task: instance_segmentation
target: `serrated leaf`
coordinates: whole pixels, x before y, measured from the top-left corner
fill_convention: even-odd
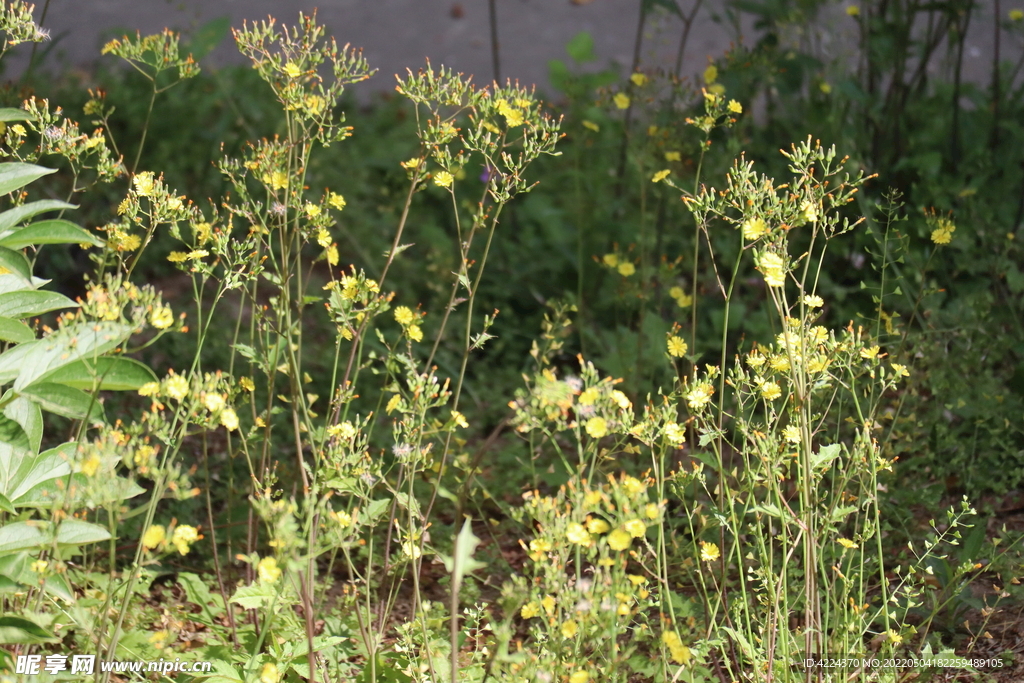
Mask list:
[[[100,246],[104,244],[103,240],[71,222],[59,219],[54,219],[35,223],[15,231],[0,240],[0,245],[12,249],[20,249],[30,246],[49,244],[90,244],[94,246]]]
[[[39,377],[38,382],[52,382],[89,391],[93,390],[96,381],[101,381],[97,389],[117,391],[136,390],[147,383],[158,380],[154,372],[146,365],[137,361],[119,356],[105,356],[94,360],[82,360],[62,366]]]
[[[57,169],[49,169],[32,164],[17,162],[0,163],[0,195],[8,194],[25,186],[42,176],[54,173]]]
[[[67,297],[57,292],[42,290],[25,290],[0,294],[0,316],[15,319],[30,318],[44,313],[67,308],[78,307],[78,304]],[[35,339],[34,333],[30,339]]]
[[[36,382],[19,390],[19,394],[38,404],[45,411],[78,420],[88,419],[90,423],[101,424],[105,422],[104,413],[102,405],[94,396],[81,390],[62,384],[51,382]]]
[[[26,220],[42,213],[50,211],[76,209],[75,205],[57,200],[37,200],[8,210],[0,213],[0,234],[3,234]]]
[[[818,469],[825,469],[840,455],[842,449],[840,444],[833,444],[821,447],[818,453],[813,453],[811,459],[812,467]]]

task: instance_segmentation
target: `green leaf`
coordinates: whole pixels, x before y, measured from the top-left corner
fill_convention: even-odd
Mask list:
[[[6,122],[11,121],[26,121],[30,119],[27,111],[15,108],[0,108],[0,121]]]
[[[98,389],[102,390],[123,391],[136,390],[148,382],[157,380],[156,376],[150,368],[144,364],[128,358],[117,356],[106,356],[93,360],[81,360],[58,368],[39,377],[39,382],[52,382],[89,391],[93,390],[96,381],[100,381]]]
[[[19,397],[13,397],[13,391],[2,398],[6,405],[3,410],[3,415],[17,422],[24,430],[29,440],[29,448],[33,453],[37,453],[40,447],[43,428],[43,422],[41,410],[38,405],[27,399]]]
[[[0,316],[16,319],[21,319],[37,316],[47,312],[67,308],[78,307],[77,303],[65,296],[56,292],[41,290],[24,290],[15,292],[0,294]],[[34,333],[31,339],[35,339]]]
[[[132,328],[125,324],[110,322],[89,322],[69,325],[45,338],[19,345],[0,354],[0,384],[16,378],[14,387],[16,391],[33,383],[41,377],[57,369],[84,359],[95,359],[122,344],[131,334]]]
[[[177,577],[177,581],[184,589],[188,601],[199,606],[202,610],[200,614],[193,614],[192,618],[212,627],[215,625],[215,619],[225,611],[224,602],[221,594],[212,594],[205,582],[196,574],[188,572],[180,572]]]
[[[31,217],[49,211],[75,209],[75,205],[57,200],[37,200],[8,210],[0,213],[0,235],[13,228]]]
[[[55,414],[78,420],[88,419],[90,423],[101,424],[105,422],[102,404],[92,395],[83,391],[65,385],[51,382],[37,382],[20,390],[19,394],[38,404],[42,409]]]
[[[812,467],[816,469],[826,469],[841,453],[841,444],[832,444],[821,447],[818,453],[812,454],[811,461]]]
[[[0,492],[0,510],[10,513],[14,513],[15,511],[14,507],[10,500],[4,495]]]
[[[19,189],[45,175],[54,173],[57,169],[49,169],[32,164],[18,162],[0,163],[0,195],[7,194]]]
[[[0,644],[38,644],[50,642],[56,642],[60,639],[44,628],[33,622],[22,617],[9,615],[0,617]]]
[[[47,244],[90,244],[94,246],[101,246],[105,243],[98,237],[69,221],[58,219],[37,222],[17,230],[0,240],[0,245],[13,249],[21,249],[25,247]]]
[[[41,547],[47,542],[47,537],[44,531],[48,523],[39,521],[12,523],[0,528],[0,554],[6,554]]]
[[[0,417],[0,444],[5,444],[18,449],[29,450],[30,444],[27,434],[21,424],[5,415]]]
[[[0,492],[4,495],[16,506],[24,504],[39,505],[36,500],[27,501],[33,491],[58,479],[66,479],[71,473],[71,460],[77,447],[77,442],[68,442],[57,447],[38,454],[32,452],[8,448],[0,448]]]
[[[566,45],[566,51],[571,58],[578,63],[585,63],[597,59],[593,52],[594,46],[594,42],[593,38],[589,32],[584,31],[575,35]]]
[[[274,598],[275,592],[272,586],[259,583],[238,588],[230,600],[231,603],[239,604],[245,609],[256,609],[270,603]]]
[[[27,258],[23,253],[8,248],[0,247],[0,267],[17,276],[27,284],[32,286],[32,280],[31,267]]]
[[[476,537],[472,530],[471,520],[467,518],[455,541],[452,557],[441,556],[446,569],[452,576],[452,584],[455,591],[459,587],[465,574],[485,567],[485,563],[475,560],[473,554],[480,543],[480,538]]]
[[[35,332],[26,324],[14,319],[0,316],[0,341],[15,343],[22,343],[35,340]],[[21,292],[13,292],[15,294]]]
[[[76,547],[85,544],[110,540],[110,534],[107,529],[96,524],[75,519],[65,519],[59,526],[56,540],[59,545]]]

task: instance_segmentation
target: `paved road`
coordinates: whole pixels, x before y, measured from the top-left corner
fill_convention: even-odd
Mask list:
[[[166,26],[187,32],[212,19],[228,15],[233,25],[273,15],[283,22],[293,23],[299,12],[318,8],[318,17],[339,42],[363,47],[370,64],[380,70],[376,78],[361,86],[364,98],[375,90],[391,90],[394,74],[423,66],[425,58],[475,76],[476,82],[489,82],[493,77],[487,0],[51,0],[44,25],[51,30],[56,43],[49,60],[85,66],[97,58],[104,40],[125,31],[158,32]],[[581,30],[592,34],[598,59],[593,66],[602,67],[613,61],[625,71],[631,62],[637,27],[638,3],[634,0],[495,0],[498,17],[502,79],[509,77],[548,91],[547,64],[550,59],[565,58],[565,44]],[[724,3],[720,0],[706,0],[691,32],[684,62],[684,73],[701,73],[709,56],[721,56],[734,36],[712,16]],[[641,60],[645,66],[674,65],[682,24],[679,19],[659,10],[648,23]],[[966,64],[969,78],[986,79],[990,62],[991,18],[983,16],[974,26],[968,46]],[[840,0],[824,20],[823,49],[835,52],[848,44],[856,25],[842,10],[850,0]],[[230,39],[204,61],[212,65],[239,58]],[[13,54],[12,72],[17,73],[26,53],[23,45],[21,55]],[[748,23],[743,41],[750,43],[755,32]],[[681,0],[682,7],[690,7],[695,0]],[[37,18],[45,0],[37,0]]]

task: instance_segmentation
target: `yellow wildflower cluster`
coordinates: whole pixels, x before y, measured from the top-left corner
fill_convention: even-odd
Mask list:
[[[685,292],[680,286],[672,286],[668,292],[670,297],[674,299],[677,305],[681,308],[686,308],[692,305],[693,301],[693,297]]]
[[[405,306],[400,306],[395,309],[394,316],[395,320],[403,327],[403,332],[408,338],[414,342],[420,342],[423,338],[422,328],[418,323],[420,315],[415,313],[409,308]]]

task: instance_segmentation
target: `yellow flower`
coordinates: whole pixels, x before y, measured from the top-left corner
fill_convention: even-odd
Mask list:
[[[152,310],[149,320],[151,325],[157,329],[166,329],[173,324],[173,314],[170,308],[166,306],[162,306]]]
[[[517,109],[516,109],[510,107],[500,112],[504,117],[506,121],[506,125],[510,128],[513,128],[523,124],[525,120],[523,113]]]
[[[288,174],[280,170],[275,170],[270,174],[263,176],[262,180],[274,190],[284,189],[288,184]]]
[[[1024,10],[1019,9],[1009,10],[1008,16],[1010,20],[1016,22],[1021,21],[1024,17]]]
[[[635,273],[635,267],[633,263],[627,261],[619,264],[617,268],[619,274],[625,277],[629,277]]]
[[[400,306],[395,309],[394,316],[395,320],[402,326],[406,326],[412,323],[415,319],[413,312],[407,306]]]
[[[262,667],[260,677],[260,683],[279,683],[280,679],[280,674],[278,668],[274,662],[268,662]]]
[[[603,256],[602,259],[603,262],[606,266],[614,268],[618,265],[618,256],[614,253],[608,253]]]
[[[541,604],[547,614],[552,614],[554,610],[555,606],[555,598],[551,595],[547,595],[541,600]]]
[[[571,639],[575,637],[578,631],[578,626],[576,622],[572,620],[568,620],[562,624],[561,629],[562,636],[567,639]]]
[[[346,207],[347,203],[343,196],[337,193],[331,192],[328,197],[328,204],[333,208],[337,210],[342,210]]]
[[[211,413],[215,413],[220,410],[225,406],[225,399],[223,395],[211,392],[206,394],[203,399],[203,404]]]
[[[713,83],[717,80],[718,74],[718,69],[714,64],[710,64],[705,70],[703,76],[705,83],[709,84]]]
[[[652,182],[656,183],[660,182],[670,175],[671,171],[670,169],[665,169],[655,173],[652,178]]]
[[[36,560],[31,563],[30,567],[33,572],[39,574],[43,573],[47,568],[49,564],[46,560]]]
[[[832,86],[827,82],[821,82],[819,85],[819,90],[824,94],[830,94],[832,91]]]
[[[201,222],[192,226],[197,240],[200,245],[204,244],[210,240],[212,233],[212,227],[210,223],[206,222]]]
[[[860,12],[860,9],[858,5],[848,5],[845,10],[848,16],[855,17],[859,16]]]
[[[782,437],[788,442],[798,444],[801,440],[801,436],[799,428],[794,425],[788,425],[782,429]]]
[[[579,397],[578,402],[582,405],[592,405],[600,396],[599,390],[595,387],[590,387],[582,392]]]
[[[319,205],[307,202],[304,207],[305,214],[311,218],[315,218],[319,216],[322,211]]]
[[[318,229],[317,234],[316,240],[318,245],[326,249],[331,245],[331,237],[329,231],[325,228],[322,227]]]
[[[159,394],[160,388],[159,382],[154,381],[143,384],[138,390],[138,394],[145,397],[154,396]]]
[[[757,240],[766,233],[767,227],[765,221],[759,217],[754,217],[744,221],[741,227],[744,239],[751,241]]]
[[[583,525],[574,522],[569,524],[566,533],[566,538],[572,543],[577,545],[588,546],[591,544],[591,540],[590,535]]]
[[[685,294],[682,288],[678,286],[674,286],[669,289],[668,293],[671,298],[677,299]]]
[[[185,252],[171,251],[167,258],[168,261],[174,263],[180,263],[188,260],[188,254],[184,253]]]
[[[26,129],[20,124],[14,124],[11,128],[12,132],[17,136],[21,137],[26,135]]]
[[[189,525],[178,525],[175,529],[172,535],[171,542],[176,548],[180,555],[186,555],[190,549],[190,545],[199,539],[199,535],[197,529]]]
[[[660,507],[654,503],[650,503],[645,506],[645,516],[649,519],[657,519],[660,514]]]
[[[867,347],[860,349],[859,353],[862,358],[870,360],[876,358],[880,350],[880,346],[874,345],[876,346]]]
[[[137,196],[149,196],[152,192],[154,188],[154,174],[151,172],[143,172],[138,174],[133,178],[133,182]]]
[[[448,171],[440,171],[435,174],[433,179],[435,184],[440,187],[448,188],[452,185],[454,178]]]
[[[588,420],[585,425],[586,432],[593,438],[601,438],[607,434],[607,423],[605,419],[601,417],[593,417]]]
[[[174,375],[167,380],[165,386],[167,393],[170,397],[180,401],[188,394],[189,388],[189,383],[185,378],[179,375]]]
[[[836,540],[840,545],[847,549],[854,549],[858,548],[858,544],[853,541],[846,538],[841,537]]]
[[[785,275],[784,262],[780,256],[771,252],[764,252],[760,258],[758,266],[761,271],[764,275],[766,284],[771,287],[783,287],[785,283]]]
[[[584,670],[578,670],[569,676],[569,683],[586,683],[590,680],[590,676],[588,672]]]
[[[708,562],[712,562],[716,560],[720,557],[720,552],[717,544],[700,541],[701,548],[700,555],[702,560]]]
[[[94,476],[102,463],[101,459],[96,453],[92,453],[84,460],[80,463],[80,471],[88,477]]]
[[[220,416],[220,423],[229,431],[233,431],[237,429],[239,424],[238,418],[236,413],[232,408],[228,408],[223,410]]]
[[[395,410],[399,406],[401,402],[401,394],[394,394],[388,402],[386,406],[386,413],[389,414]]]
[[[600,534],[607,533],[610,529],[610,525],[604,520],[600,518],[590,518],[587,522],[587,530],[593,534]]]
[[[760,386],[761,396],[767,400],[775,400],[781,396],[781,390],[778,384],[774,382],[766,382]]]
[[[423,335],[422,330],[420,326],[416,324],[412,324],[407,327],[405,331],[409,338],[414,342],[419,342],[423,340]]]
[[[909,373],[908,369],[904,365],[896,363],[892,363],[892,368],[895,373],[897,377],[909,377]]]
[[[147,445],[143,445],[138,448],[133,458],[135,466],[142,467],[146,467],[150,462],[156,453],[156,449],[154,447]]]
[[[308,94],[305,98],[304,103],[306,111],[313,116],[319,115],[325,107],[326,103],[325,99],[321,96],[316,94]]]
[[[582,125],[586,128],[594,132],[598,132],[600,129],[599,125],[595,123],[588,120],[583,120]]]
[[[274,557],[265,557],[260,560],[257,566],[258,575],[261,582],[270,584],[275,582],[282,576],[282,570],[278,567],[278,563]]]
[[[198,249],[189,252],[186,256],[186,260],[196,260],[201,259],[209,255],[208,251],[204,249]]]
[[[587,506],[594,507],[600,504],[604,498],[601,492],[597,490],[588,490],[584,496],[584,501]]]
[[[701,383],[688,393],[686,397],[687,403],[690,409],[696,411],[705,407],[711,400],[713,392],[713,387],[706,383]]]
[[[805,222],[813,223],[818,220],[818,208],[816,204],[809,200],[803,203],[801,207],[801,216]]]
[[[534,602],[529,602],[521,608],[520,613],[521,617],[525,619],[530,619],[539,615],[540,611],[539,606]]]
[[[630,105],[631,101],[629,96],[624,93],[620,92],[615,95],[613,99],[615,106],[619,109],[627,109]]]
[[[940,244],[945,245],[951,242],[952,235],[956,228],[954,224],[946,218],[941,218],[938,223],[938,228],[931,233],[931,240],[936,244]]]
[[[248,377],[241,377],[238,382],[242,389],[246,391],[251,392],[255,390],[255,385],[252,379]]]
[[[162,525],[151,525],[143,535],[142,540],[142,544],[144,548],[152,550],[163,544],[166,538],[165,529]]]
[[[458,411],[453,410],[449,412],[451,412],[451,416],[454,421],[456,425],[462,428],[468,428],[469,425],[465,417]]]
[[[611,393],[612,400],[623,410],[628,410],[632,405],[627,396],[622,392],[618,390],[613,390]]]
[[[819,296],[813,295],[804,295],[802,299],[803,303],[808,307],[812,309],[818,308],[822,307],[824,303],[823,299]]]
[[[769,364],[774,371],[781,372],[788,372],[790,368],[790,363],[788,357],[783,354],[778,354],[771,357]]]
[[[623,527],[627,533],[634,538],[640,538],[644,536],[647,528],[645,523],[637,518],[626,522]]]
[[[691,655],[689,648],[683,645],[680,638],[676,632],[667,631],[662,634],[662,641],[669,651],[672,658],[677,664],[684,665],[690,661]]]
[[[635,497],[645,492],[646,490],[646,485],[636,478],[631,476],[626,476],[622,481],[622,487],[630,497]]]
[[[665,425],[664,434],[665,436],[671,444],[678,447],[683,445],[685,438],[685,430],[678,424],[673,422]]]
[[[888,638],[893,644],[898,645],[902,643],[903,637],[898,633],[892,629],[888,629],[887,634]]]
[[[629,548],[632,542],[632,536],[625,530],[621,528],[617,528],[607,536],[608,545],[614,550],[619,551],[623,551]]]
[[[684,357],[688,349],[688,345],[684,340],[677,336],[673,335],[667,341],[667,350],[670,356],[678,358]]]
[[[177,197],[169,197],[166,202],[166,208],[171,211],[180,211],[183,207],[183,203],[181,198]]]
[[[642,73],[636,72],[631,75],[630,79],[635,86],[641,87],[647,83],[648,79],[646,75]]]
[[[291,78],[298,78],[302,74],[302,70],[298,66],[292,62],[289,62],[284,65],[283,69],[286,74]]]
[[[681,162],[681,153],[677,151],[669,151],[664,154],[665,160],[669,162]]]
[[[681,308],[686,308],[692,305],[693,301],[693,297],[685,293],[680,296],[675,298],[677,305]]]
[[[728,110],[732,113],[741,114],[743,110],[742,105],[738,101],[734,100],[730,100],[728,104]]]

